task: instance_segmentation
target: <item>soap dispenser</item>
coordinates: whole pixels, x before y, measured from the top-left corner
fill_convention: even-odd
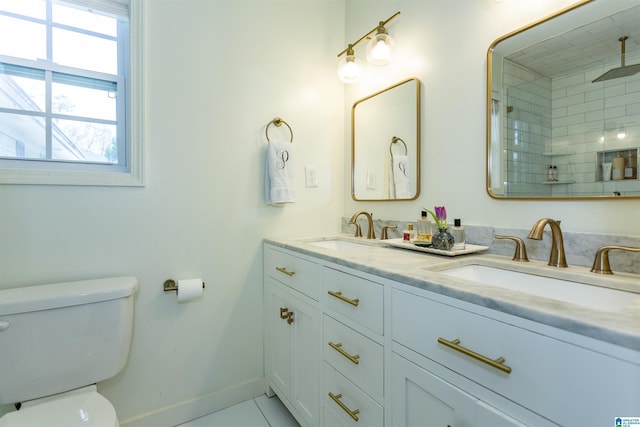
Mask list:
[[[452,234],[454,238],[454,242],[452,250],[464,250],[466,247],[466,241],[465,230],[461,223],[461,219],[454,219],[454,226],[451,230],[451,234]]]
[[[621,152],[617,152],[615,157],[612,162],[612,180],[620,180],[624,179],[625,160],[622,156]]]
[[[430,219],[427,216],[427,212],[423,210],[420,216],[417,221],[417,240],[423,242],[430,243],[432,238],[431,223]]]

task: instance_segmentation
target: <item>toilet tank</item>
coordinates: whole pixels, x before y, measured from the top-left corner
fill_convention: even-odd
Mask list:
[[[89,385],[115,376],[125,366],[130,346],[133,322],[133,299],[139,283],[135,277],[118,277],[34,286],[0,290],[0,404],[17,403],[58,393]]]

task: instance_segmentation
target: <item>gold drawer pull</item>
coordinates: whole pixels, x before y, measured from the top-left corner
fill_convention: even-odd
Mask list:
[[[285,268],[287,267],[275,267],[277,271],[278,271],[291,277],[295,275],[295,271],[289,271]]]
[[[330,295],[343,301],[356,307],[358,307],[359,303],[359,299],[350,299],[344,296],[343,296],[341,291],[333,291],[329,290],[328,293]]]
[[[339,353],[350,361],[355,364],[359,364],[359,355],[351,355],[344,350],[342,348],[342,343],[340,343],[336,344],[330,341],[328,345]]]
[[[356,415],[360,413],[359,409],[354,410],[350,410],[344,403],[340,401],[342,394],[335,395],[331,392],[328,393],[328,394],[330,398],[340,406],[354,421],[358,422],[359,420],[360,419]]]
[[[442,344],[453,349],[471,357],[484,363],[492,367],[502,371],[508,374],[512,371],[511,367],[504,365],[505,358],[501,357],[494,360],[475,352],[460,345],[459,345],[461,341],[458,339],[452,340],[454,341],[449,341],[443,338],[439,337],[437,341]]]

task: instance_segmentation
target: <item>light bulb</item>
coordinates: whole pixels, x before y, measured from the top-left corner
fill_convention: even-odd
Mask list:
[[[391,56],[394,43],[392,38],[385,32],[384,28],[382,28],[382,32],[380,32],[370,39],[367,45],[367,59],[370,64],[376,66],[383,66],[389,64],[391,60]]]
[[[342,58],[340,58],[338,65],[338,75],[341,81],[345,83],[350,84],[355,82],[360,79],[363,73],[363,68],[362,63],[355,55],[351,54],[347,54]]]

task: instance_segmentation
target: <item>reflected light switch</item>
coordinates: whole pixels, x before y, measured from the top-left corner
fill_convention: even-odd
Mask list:
[[[368,169],[366,177],[366,188],[369,190],[374,190],[376,189],[377,181],[377,176],[375,171],[369,171]]]

